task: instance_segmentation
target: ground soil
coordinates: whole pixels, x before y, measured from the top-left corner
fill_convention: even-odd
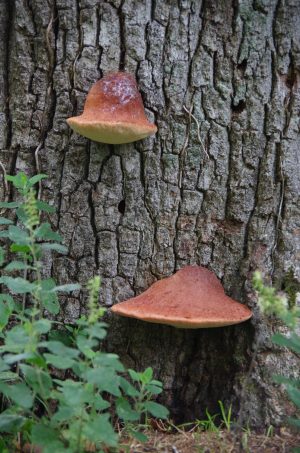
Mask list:
[[[195,432],[181,432],[174,434],[168,434],[156,431],[147,433],[148,438],[148,442],[142,444],[136,441],[126,443],[127,451],[124,447],[124,453],[128,451],[131,453],[152,453],[156,452],[165,453],[238,453],[242,452],[249,453],[256,452],[277,453],[285,453],[292,452],[295,447],[300,446],[300,435],[287,429],[282,428],[277,432],[270,435],[243,432],[238,434],[232,432],[222,431],[215,433],[199,431]]]

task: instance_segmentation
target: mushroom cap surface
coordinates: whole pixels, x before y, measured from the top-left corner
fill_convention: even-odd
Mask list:
[[[145,114],[142,98],[138,90],[137,83],[132,75],[124,72],[118,72],[109,74],[98,81],[93,85],[89,92],[85,102],[83,114],[79,116],[68,118],[67,122],[72,129],[80,134],[93,140],[99,142],[111,144],[120,144],[127,143],[139,140],[153,134],[157,131],[157,127],[153,124],[149,122]]]
[[[252,314],[251,310],[244,305],[232,299],[226,295],[220,282],[216,276],[209,270],[200,266],[187,266],[171,276],[156,282],[147,290],[138,296],[117,304],[113,306],[111,310],[115,313],[122,316],[136,318],[145,321],[156,323],[165,324],[181,328],[205,328],[226,326],[240,323],[251,318]]]

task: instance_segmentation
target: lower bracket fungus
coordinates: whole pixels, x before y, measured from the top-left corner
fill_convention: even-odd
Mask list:
[[[218,278],[209,270],[200,266],[187,266],[171,276],[156,282],[147,290],[138,296],[117,304],[113,306],[111,310],[115,313],[122,316],[136,318],[144,321],[169,325],[180,328],[187,328],[192,329],[218,327],[237,324],[245,321],[251,318],[252,313],[249,308],[227,296]]]

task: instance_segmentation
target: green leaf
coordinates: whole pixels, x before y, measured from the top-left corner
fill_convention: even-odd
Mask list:
[[[33,187],[35,184],[43,179],[47,178],[49,176],[45,174],[38,174],[34,176],[29,179],[28,184],[29,187]]]
[[[284,347],[286,347],[297,353],[300,353],[300,337],[296,334],[294,333],[293,332],[289,338],[281,334],[276,334],[272,336],[272,340],[274,343]]]
[[[12,261],[3,269],[8,272],[12,271],[21,270],[33,269],[35,268],[21,261]]]
[[[10,251],[19,253],[23,253],[25,254],[30,253],[30,247],[28,245],[12,244],[11,243],[10,250]]]
[[[0,278],[0,283],[2,283],[8,287],[10,291],[20,294],[29,293],[33,291],[34,285],[28,281],[20,277],[13,278],[11,277],[5,276]]]
[[[0,373],[0,380],[3,381],[14,381],[19,380],[19,375],[16,373],[9,371],[4,371]]]
[[[14,354],[7,354],[4,356],[6,364],[12,365],[23,360],[27,360],[32,358],[35,356],[30,352],[22,352],[24,353]]]
[[[143,373],[139,373],[140,375],[140,379],[143,384],[146,384],[150,382],[153,376],[153,371],[151,367],[148,367]]]
[[[131,369],[128,369],[128,372],[130,376],[133,381],[140,382],[140,373],[138,373],[135,371]]]
[[[24,423],[26,419],[23,417],[19,415],[5,413],[1,413],[3,414],[0,414],[0,432],[12,433],[13,432],[19,431],[21,427]]]
[[[72,367],[74,363],[75,363],[73,359],[67,358],[66,358],[52,354],[45,353],[44,356],[47,362],[56,368],[64,370]]]
[[[32,407],[34,399],[33,400],[33,395],[28,386],[24,383],[20,383],[12,385],[8,385],[0,381],[0,391],[8,398],[12,400],[16,404],[21,407],[25,409],[29,409]]]
[[[12,223],[14,222],[9,219],[2,217],[0,217],[0,225],[7,225],[14,224]]]
[[[57,422],[69,421],[75,414],[77,409],[73,406],[64,406],[61,404],[60,403],[58,410],[54,415],[52,418],[52,421]]]
[[[18,172],[17,175],[6,175],[6,180],[13,183],[14,187],[21,189],[25,188],[27,184],[28,180],[28,179],[27,175],[23,172]]]
[[[0,301],[3,302],[7,303],[7,304],[10,308],[11,312],[12,311],[16,309],[16,305],[12,296],[8,294],[4,293],[0,293]]]
[[[93,324],[89,329],[90,336],[93,338],[97,338],[97,339],[101,340],[105,338],[107,333],[105,328],[104,328],[97,324]]]
[[[163,390],[161,386],[153,385],[150,381],[150,383],[145,385],[145,390],[151,394],[152,395],[157,395],[161,393],[162,393]]]
[[[17,226],[13,225],[10,225],[8,229],[8,236],[11,241],[18,244],[22,245],[26,245],[30,242],[30,238],[25,230],[22,229]]]
[[[61,356],[64,358],[75,358],[79,356],[80,352],[76,349],[65,346],[62,342],[56,341],[48,341],[40,344],[43,347],[45,347],[54,354]]]
[[[57,392],[58,397],[62,403],[68,406],[71,406],[78,409],[82,404],[87,403],[92,404],[94,400],[94,391],[93,386],[89,385],[85,385],[81,382],[77,382],[70,379],[67,379],[63,381],[56,380],[55,381],[59,386],[59,392]]]
[[[45,202],[41,201],[42,200],[37,200],[36,203],[37,208],[42,211],[50,213],[55,213],[55,208],[52,206],[51,206]]]
[[[165,419],[168,417],[169,413],[168,409],[163,406],[163,405],[150,401],[147,401],[143,403],[143,405],[146,411],[152,413],[150,414],[157,418]]]
[[[129,429],[128,432],[129,434],[140,442],[143,443],[147,441],[148,439],[148,437],[144,434],[138,431],[133,429]]]
[[[137,421],[140,419],[140,415],[137,411],[133,410],[130,404],[126,398],[122,397],[116,400],[116,409],[118,417],[124,420],[125,421]]]
[[[0,202],[0,208],[13,209],[14,209],[20,206],[20,202]]]
[[[12,312],[9,306],[3,302],[1,300],[0,302],[0,331],[2,331],[6,326],[9,320],[9,318]]]
[[[41,284],[41,288],[40,297],[43,305],[45,309],[49,311],[50,313],[55,315],[59,313],[60,307],[58,299],[56,293],[51,290],[56,286],[55,280],[51,279],[48,279],[42,280]]]
[[[287,392],[290,398],[295,405],[300,409],[300,390],[299,390],[294,387],[290,385],[288,385],[287,388]]]
[[[52,292],[72,292],[80,289],[81,287],[81,285],[79,284],[63,284],[65,285],[56,286],[52,288]]]
[[[85,377],[88,382],[97,386],[100,391],[108,392],[115,396],[120,397],[121,395],[120,388],[120,380],[119,376],[115,372],[115,371],[109,368],[103,367],[104,368],[98,367],[100,368],[94,368],[89,370],[85,373]]]
[[[139,392],[136,388],[129,383],[126,379],[121,376],[120,379],[120,383],[121,387],[125,394],[129,396],[134,398],[138,397],[140,393]]]
[[[292,425],[298,428],[299,430],[300,428],[300,419],[292,418],[288,418],[288,422]]]
[[[76,343],[79,350],[87,357],[91,359],[95,357],[95,353],[92,348],[97,346],[98,344],[97,340],[90,338],[88,338],[82,335],[78,335],[76,339]]]
[[[52,389],[53,383],[52,385],[52,380],[49,374],[41,369],[30,366],[25,364],[20,364],[20,368],[23,374],[28,385],[33,389],[35,393],[37,393],[44,399],[49,398]]]
[[[90,417],[88,421],[84,424],[82,429],[84,436],[86,436],[89,441],[96,443],[101,443],[107,446],[113,447],[117,447],[118,443],[118,437],[113,428],[109,420],[109,414],[99,414],[94,418]]]
[[[47,451],[47,452],[58,453],[58,451],[65,451],[64,445],[60,440],[60,430],[56,430],[50,427],[43,424],[34,424],[32,428],[31,434],[32,438],[32,443],[37,445],[43,449],[43,453]]]
[[[56,243],[44,243],[40,245],[43,250],[53,250],[63,254],[67,254],[68,252],[68,248],[60,244]]]
[[[20,353],[18,352],[23,352],[24,350],[25,345],[30,341],[28,334],[25,332],[24,327],[20,325],[16,325],[9,330],[6,335],[5,347],[4,350],[6,351]]]
[[[52,324],[50,320],[44,318],[39,320],[34,323],[34,327],[40,335],[41,334],[45,334],[49,332],[51,328]]]
[[[116,371],[122,372],[126,371],[122,363],[120,362],[119,357],[117,354],[109,353],[104,353],[97,351],[97,354],[94,359],[94,365],[104,367],[102,366],[108,367]]]
[[[1,267],[4,263],[5,259],[5,249],[4,251],[3,247],[0,246],[0,265]]]
[[[35,237],[40,239],[47,240],[62,241],[62,239],[60,235],[52,230],[51,225],[48,223],[43,223],[35,230],[34,235]]]
[[[1,356],[0,358],[0,372],[2,372],[6,371],[10,369],[9,367],[2,358]]]

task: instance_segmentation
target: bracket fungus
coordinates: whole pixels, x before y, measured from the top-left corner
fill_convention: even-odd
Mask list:
[[[145,114],[142,98],[138,90],[137,83],[132,75],[124,72],[117,72],[109,74],[98,81],[93,85],[88,94],[84,107],[83,114],[79,116],[68,118],[67,122],[72,129],[80,134],[93,140],[99,142],[111,144],[121,144],[133,142],[144,138],[155,133],[157,129],[156,125],[149,122]]]
[[[157,281],[147,290],[138,296],[123,302],[117,304],[112,307],[112,311],[120,316],[131,317],[150,322],[169,325],[180,328],[189,328],[194,329],[226,326],[241,323],[251,318],[252,314],[251,310],[244,305],[232,299],[226,295],[220,282],[216,276],[209,270],[200,266],[188,266],[180,270],[170,277]]]

